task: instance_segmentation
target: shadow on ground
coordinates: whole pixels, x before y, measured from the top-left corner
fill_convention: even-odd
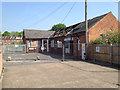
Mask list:
[[[98,65],[107,67],[112,68],[119,70],[120,70],[120,66],[115,64],[111,64],[107,62],[98,61],[94,60],[83,60],[78,58],[74,58],[71,56],[65,56],[64,59],[64,61],[80,61],[89,63]],[[43,52],[45,53],[41,53],[41,54],[46,55],[52,56],[51,57],[56,59],[63,60],[63,56],[61,55],[57,55],[49,53]]]

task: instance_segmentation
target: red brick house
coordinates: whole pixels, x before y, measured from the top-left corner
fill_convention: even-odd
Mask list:
[[[65,53],[71,56],[72,54],[75,57],[83,58],[82,57],[84,53],[82,53],[82,47],[85,47],[86,37],[86,35],[85,22],[82,22],[78,23],[74,25],[68,27],[64,29],[57,31],[51,36],[50,40],[53,42],[54,39],[54,43],[55,45],[54,47],[50,47],[50,52],[60,53],[61,52],[62,54],[62,48],[58,48],[57,42],[59,41],[63,43],[64,43],[65,47]],[[108,31],[112,30],[116,30],[117,32],[118,28],[118,24],[119,22],[114,15],[110,12],[109,13],[96,17],[92,19],[88,20],[88,42],[91,43],[91,40],[94,40],[98,38],[104,34]]]
[[[55,32],[53,31],[49,31],[35,30],[24,29],[23,32],[23,41],[25,45],[26,43],[26,48],[27,50],[25,51],[30,52],[41,52],[45,51],[49,52],[49,37]]]
[[[20,41],[23,41],[22,37],[18,37],[8,36],[2,36],[2,44],[19,44]]]
[[[63,52],[63,44],[65,48],[64,49],[66,55],[72,56],[84,59],[85,54],[84,56],[86,49],[85,51],[86,36],[85,21],[83,22],[78,23],[74,25],[72,25],[70,26],[55,32],[54,31],[50,31],[32,30],[27,30],[25,29],[23,33],[23,40],[25,45],[26,43],[27,47],[27,52],[41,52],[46,51],[52,53],[58,54],[62,54]],[[116,30],[116,31],[118,30],[118,26],[119,22],[114,15],[110,12],[109,13],[96,17],[92,19],[88,20],[88,42],[91,43],[91,40],[94,40],[98,38],[104,34],[106,34],[107,31]]]

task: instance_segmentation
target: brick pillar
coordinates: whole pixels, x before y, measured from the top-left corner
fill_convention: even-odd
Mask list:
[[[0,56],[0,76],[2,72],[2,67],[3,69],[2,64],[2,44],[0,48],[1,49]]]
[[[73,50],[74,48],[74,55],[73,53],[74,57],[77,57],[77,50],[78,52],[77,47],[77,37],[74,37],[73,45],[74,43],[73,48],[74,46]]]
[[[28,40],[26,40],[26,51],[28,54],[29,49],[28,51]]]

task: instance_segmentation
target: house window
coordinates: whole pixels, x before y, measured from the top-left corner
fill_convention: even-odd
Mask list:
[[[57,46],[58,48],[62,48],[62,42],[61,41],[57,41]]]
[[[54,47],[54,40],[52,40],[51,43],[51,47]]]
[[[80,40],[78,40],[78,51],[80,51]]]
[[[70,54],[70,43],[66,43],[65,46],[65,52],[66,54]]]
[[[103,34],[100,34],[100,40],[104,39],[103,38]]]

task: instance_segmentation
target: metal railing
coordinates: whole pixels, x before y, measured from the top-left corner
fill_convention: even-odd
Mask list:
[[[26,44],[21,44],[23,45],[3,45],[3,54],[5,54],[6,52],[6,54],[19,53],[26,53]]]

